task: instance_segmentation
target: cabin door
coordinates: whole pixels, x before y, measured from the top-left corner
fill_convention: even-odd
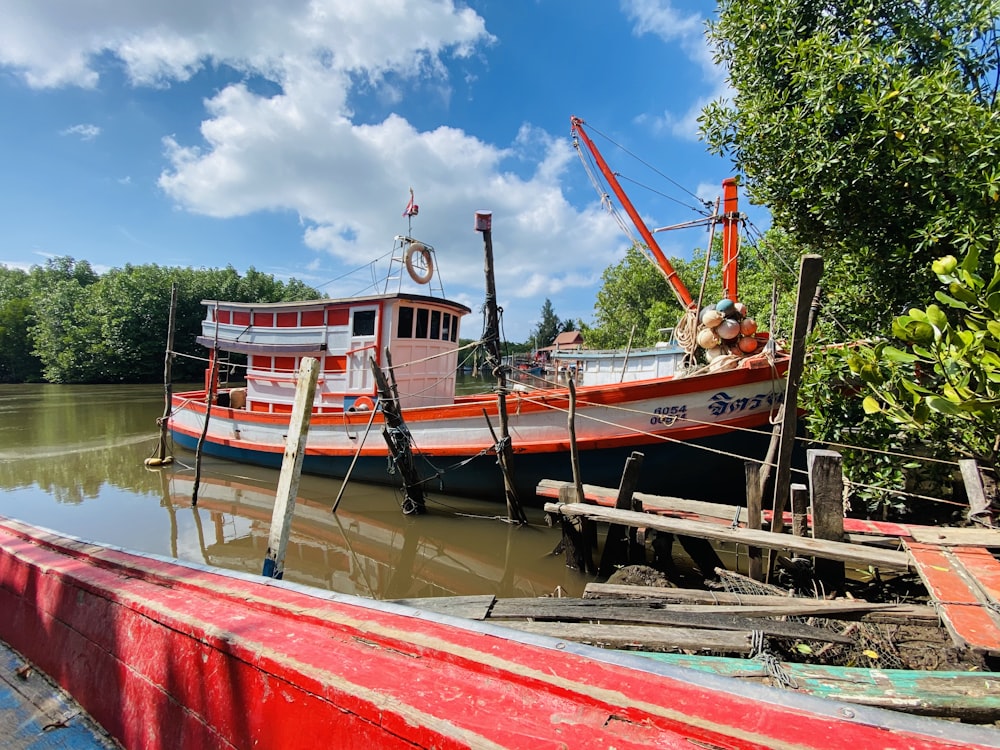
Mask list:
[[[369,361],[372,356],[379,361],[377,349],[377,329],[378,307],[352,308],[350,325],[351,340],[347,355],[347,392],[369,394],[374,392],[375,384]]]

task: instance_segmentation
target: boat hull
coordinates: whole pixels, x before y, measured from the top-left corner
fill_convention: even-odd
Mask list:
[[[744,497],[744,460],[763,460],[770,437],[770,421],[779,406],[783,389],[782,368],[748,368],[685,379],[659,380],[578,389],[574,423],[583,483],[616,487],[626,459],[634,450],[646,456],[637,489],[650,493],[716,500],[738,500]],[[495,396],[459,399],[453,405],[403,410],[406,426],[412,436],[418,469],[429,489],[450,494],[499,500],[504,498],[503,480],[497,466],[490,427],[500,430]],[[276,468],[282,464],[289,415],[262,414],[221,407],[212,408],[203,437],[206,415],[202,392],[175,396],[170,425],[175,444],[193,451],[200,443],[205,454],[229,460]],[[572,479],[568,430],[569,394],[564,390],[515,392],[506,398],[516,486],[521,498],[531,498],[540,479]],[[351,478],[371,483],[398,484],[400,480],[388,470],[386,445],[382,435],[382,415],[376,414],[369,430],[369,413],[313,414],[302,469],[307,473],[343,478],[351,468]]]
[[[849,748],[870,747],[921,748],[995,746],[996,732],[795,695],[664,665],[649,660],[413,609],[133,553],[76,540],[12,520],[0,521],[0,637],[68,690],[98,722],[127,748],[414,748],[555,748],[798,747]]]

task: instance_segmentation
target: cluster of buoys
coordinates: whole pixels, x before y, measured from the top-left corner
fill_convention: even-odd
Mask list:
[[[746,356],[755,353],[767,338],[766,332],[758,334],[756,321],[748,316],[746,305],[726,298],[706,307],[700,313],[696,342],[705,352],[706,357],[710,362],[722,355],[731,354]]]

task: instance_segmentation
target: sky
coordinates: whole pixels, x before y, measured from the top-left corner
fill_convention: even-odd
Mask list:
[[[372,281],[388,273],[394,236],[408,234],[434,247],[438,276],[430,283],[475,311],[463,322],[462,337],[477,337],[485,289],[483,237],[474,230],[476,211],[491,211],[497,294],[508,341],[527,341],[548,298],[557,317],[592,323],[602,272],[621,259],[632,240],[605,207],[573,145],[569,117],[579,116],[649,226],[658,227],[697,218],[698,199],[714,200],[733,169],[729,160],[709,154],[697,134],[700,107],[728,93],[724,71],[715,66],[703,31],[715,5],[691,0],[38,0],[0,0],[0,265],[27,269],[59,255],[87,261],[99,272],[130,264],[257,270],[285,280],[294,277],[333,297],[373,292]],[[692,248],[706,245],[703,229],[656,235],[666,256],[689,257]],[[411,187],[420,212],[411,221],[403,216]]]

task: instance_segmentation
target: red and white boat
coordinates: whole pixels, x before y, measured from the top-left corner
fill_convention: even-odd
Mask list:
[[[395,239],[393,262],[400,264],[397,288],[370,296],[268,304],[251,304],[208,300],[200,340],[214,360],[235,353],[247,356],[246,388],[222,390],[220,401],[208,407],[213,365],[207,369],[205,389],[174,395],[169,426],[176,444],[227,459],[274,467],[281,465],[295,393],[297,371],[303,357],[319,358],[321,365],[302,468],[304,472],[378,483],[399,483],[387,470],[388,447],[383,439],[365,437],[385,425],[370,359],[387,372],[389,353],[403,419],[420,477],[430,481],[428,488],[458,495],[504,499],[504,485],[497,463],[493,426],[500,422],[497,395],[456,396],[460,323],[470,308],[430,292],[436,264],[435,249],[406,235]],[[708,329],[710,364],[684,369],[693,351],[674,346],[658,350],[659,364],[609,377],[607,361],[593,386],[585,371],[576,395],[575,432],[584,483],[616,487],[626,459],[636,449],[646,455],[640,491],[700,498],[742,497],[744,458],[764,458],[770,421],[782,398],[787,357],[757,333],[740,334],[739,315],[725,323],[737,331],[727,347]],[[521,498],[530,498],[540,479],[572,479],[567,421],[570,395],[566,387],[527,390],[521,385],[505,394],[515,483]],[[725,181],[725,211],[712,219],[723,225],[726,302],[737,311],[735,264],[737,235],[736,185]],[[645,240],[697,326],[695,303],[648,232]],[[631,364],[649,360],[636,354]],[[420,284],[413,292],[403,285]]]
[[[130,750],[245,748],[618,748],[942,748],[997,747],[1000,734],[995,730],[831,701],[671,666],[648,659],[423,611],[96,545],[0,517],[0,638],[67,690],[104,729]]]

